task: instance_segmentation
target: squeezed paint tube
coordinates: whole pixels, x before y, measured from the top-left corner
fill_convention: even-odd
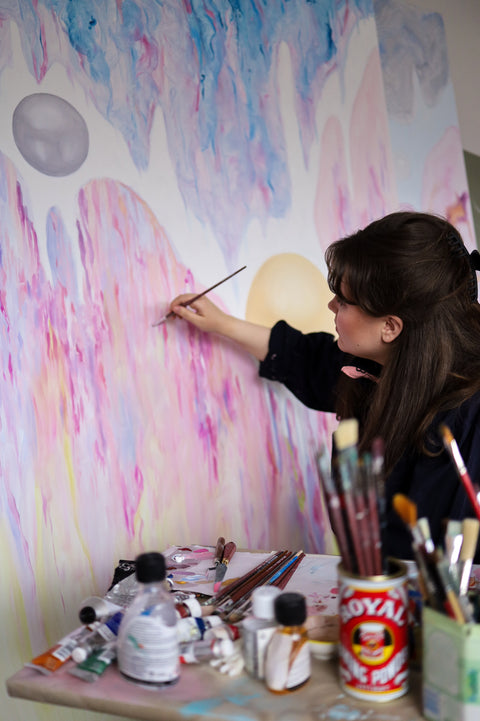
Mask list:
[[[26,667],[32,668],[46,675],[49,675],[54,672],[69,660],[75,648],[87,638],[92,632],[94,626],[82,626],[76,629],[66,636],[45,652],[36,657],[30,662],[25,664]]]
[[[122,607],[104,598],[96,596],[91,596],[82,601],[79,611],[79,619],[83,624],[88,625],[96,621],[102,621],[116,612],[122,609]]]
[[[69,670],[70,674],[79,678],[87,682],[95,682],[111,664],[116,659],[116,643],[106,645],[102,648],[95,651],[83,661]]]
[[[77,663],[83,662],[93,653],[102,648],[108,643],[115,642],[118,635],[118,631],[124,614],[122,609],[111,616],[104,622],[99,624],[97,628],[92,632],[73,649],[72,654],[73,660]]]

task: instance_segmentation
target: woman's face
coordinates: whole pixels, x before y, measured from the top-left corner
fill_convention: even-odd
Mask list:
[[[335,295],[327,306],[335,314],[335,326],[338,337],[338,346],[342,351],[356,356],[375,361],[383,365],[386,361],[390,347],[389,343],[384,341],[384,333],[386,321],[385,317],[376,318],[368,314],[357,305],[346,301],[348,297],[348,289],[344,287],[344,283],[342,280],[341,291],[343,298]]]

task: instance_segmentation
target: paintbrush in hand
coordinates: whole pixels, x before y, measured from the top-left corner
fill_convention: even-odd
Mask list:
[[[246,265],[224,278],[208,288],[202,292],[196,295],[192,298],[180,304],[184,307],[188,306],[208,293],[234,276],[246,268]],[[152,324],[152,327],[154,327],[164,323],[168,318],[175,316],[175,312],[170,311],[161,319],[157,322]]]

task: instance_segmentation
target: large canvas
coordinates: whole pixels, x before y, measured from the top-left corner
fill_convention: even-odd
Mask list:
[[[410,163],[417,190],[406,198],[392,147],[396,119],[387,100],[393,79],[382,37],[389,27],[388,9],[403,7],[393,1],[339,0],[181,0],[0,0],[0,349],[2,384],[0,407],[0,549],[3,572],[0,606],[5,622],[0,667],[3,679],[74,627],[79,601],[90,594],[105,592],[118,559],[184,542],[213,543],[220,533],[247,548],[335,551],[314,461],[320,442],[329,444],[335,418],[307,410],[280,386],[258,379],[257,363],[226,341],[202,335],[178,319],[153,328],[175,294],[204,289],[243,265],[248,268],[211,295],[226,311],[270,325],[281,316],[304,330],[331,330],[323,252],[335,238],[405,204],[447,213],[458,194],[464,209],[460,229],[472,244],[468,195],[448,73],[429,110],[433,119],[448,106],[451,120]],[[60,711],[5,698],[3,706],[11,721],[63,718]],[[449,178],[448,193],[431,191],[431,179],[441,170]],[[403,137],[417,133],[414,113],[402,121]],[[402,36],[407,44],[421,15],[416,14]],[[69,711],[69,718],[87,718],[87,713]],[[377,30],[374,9],[383,19]]]

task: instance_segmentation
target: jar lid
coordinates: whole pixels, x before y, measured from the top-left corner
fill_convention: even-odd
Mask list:
[[[295,626],[302,625],[305,621],[307,616],[306,599],[302,594],[293,592],[286,592],[279,595],[274,601],[275,617],[279,624],[286,626]]]
[[[166,566],[164,557],[161,553],[155,552],[148,552],[139,555],[136,559],[136,578],[141,583],[149,583],[163,581],[166,576]]]
[[[252,613],[255,618],[263,620],[274,620],[275,618],[274,601],[282,591],[278,587],[271,585],[264,585],[254,589],[252,593]]]

